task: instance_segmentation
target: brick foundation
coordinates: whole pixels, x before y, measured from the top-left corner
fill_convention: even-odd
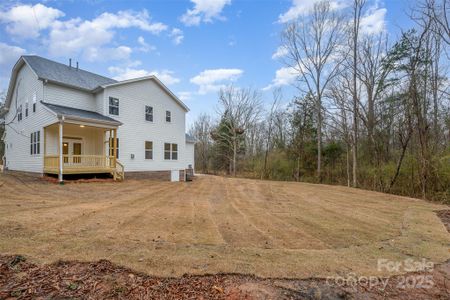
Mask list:
[[[141,171],[137,172],[125,172],[125,180],[128,179],[148,179],[160,181],[170,181],[170,171]]]

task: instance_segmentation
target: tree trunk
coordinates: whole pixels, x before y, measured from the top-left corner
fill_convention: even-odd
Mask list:
[[[349,155],[350,149],[348,141],[346,144],[346,166],[347,182],[347,186],[350,187],[350,159]]]
[[[233,165],[233,176],[236,177],[236,164],[237,148],[237,139],[235,135],[233,142],[233,163],[232,161]]]
[[[317,160],[317,175],[319,183],[323,182],[322,181],[321,166],[322,145],[322,117],[321,106],[321,102],[319,99],[318,104],[318,121],[317,136],[318,134],[317,140],[317,144],[318,148],[317,151],[318,155]]]
[[[357,187],[357,155],[358,133],[358,118],[359,114],[358,111],[358,107],[357,82],[357,67],[358,43],[360,20],[362,7],[365,3],[362,1],[355,0],[354,5],[353,35],[353,83],[353,89],[352,93],[353,99],[353,145],[352,149],[353,173],[353,187]]]

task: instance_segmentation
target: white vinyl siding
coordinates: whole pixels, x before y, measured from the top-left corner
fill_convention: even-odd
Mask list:
[[[44,97],[46,102],[58,105],[76,108],[79,109],[94,111],[96,110],[96,99],[92,93],[76,89],[63,86],[56,85],[51,83],[47,83],[44,88],[45,93]]]
[[[24,65],[19,71],[14,89],[12,95],[12,101],[10,109],[5,117],[5,121],[10,124],[6,127],[5,146],[6,167],[11,170],[41,173],[43,172],[43,127],[47,126],[58,121],[56,116],[50,112],[37,102],[44,100],[44,87],[42,83],[28,66]],[[25,106],[26,101],[34,101],[36,98],[35,113],[29,113],[28,117],[19,122],[17,120],[17,107],[21,105]],[[36,131],[40,131],[40,145],[39,154],[30,155],[30,151],[31,134]]]
[[[195,168],[194,163],[194,152],[195,144],[193,143],[186,143],[185,152],[186,152],[184,156],[185,156],[186,165],[187,167],[190,165],[193,167],[191,168]]]
[[[179,169],[179,170],[187,168],[186,160],[183,156],[185,147],[185,119],[186,111],[153,80],[149,79],[136,82],[120,85],[108,87],[104,90],[104,102],[107,106],[109,97],[114,97],[120,99],[120,112],[119,116],[110,116],[124,124],[118,127],[118,136],[121,142],[121,149],[120,162],[123,163],[127,172],[134,171],[155,171]],[[164,143],[177,144],[177,160],[164,160]],[[153,145],[153,160],[145,159],[145,141],[152,141]],[[145,106],[151,106],[153,109],[153,122],[146,121],[144,113]],[[171,111],[171,123],[166,123],[166,111]]]

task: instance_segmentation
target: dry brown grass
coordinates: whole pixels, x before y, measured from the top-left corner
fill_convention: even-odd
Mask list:
[[[0,253],[26,255],[39,262],[51,262],[59,259],[91,261],[104,258],[134,269],[161,276],[178,276],[184,273],[199,274],[223,272],[256,274],[265,277],[319,277],[350,272],[367,275],[393,275],[377,272],[377,259],[384,258],[398,261],[408,258],[426,258],[438,263],[449,258],[450,236],[434,212],[445,207],[414,199],[343,187],[286,182],[278,182],[203,176],[190,183],[157,182],[145,180],[128,180],[121,183],[103,182],[59,185],[33,180],[21,181],[8,175],[0,175]]]

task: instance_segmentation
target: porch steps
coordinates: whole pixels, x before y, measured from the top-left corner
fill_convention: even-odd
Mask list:
[[[125,178],[124,167],[120,162],[116,160],[116,168],[110,173],[112,174],[115,181],[123,181]]]

